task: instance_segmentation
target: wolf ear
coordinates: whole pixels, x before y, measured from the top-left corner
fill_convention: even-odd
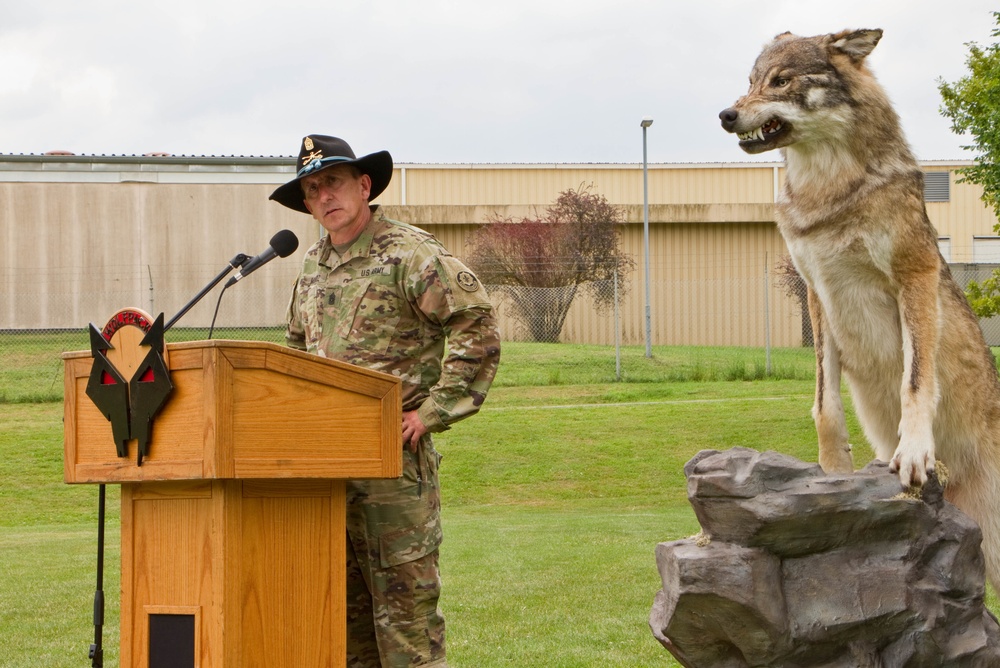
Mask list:
[[[871,29],[867,30],[847,30],[831,35],[831,48],[844,54],[851,58],[853,62],[858,63],[871,53],[880,40],[883,33],[882,29]]]
[[[780,34],[776,35],[770,43],[764,45],[764,48],[785,40],[792,39],[796,37],[792,32],[787,31]]]

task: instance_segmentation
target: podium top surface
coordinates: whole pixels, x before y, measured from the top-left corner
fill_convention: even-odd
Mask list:
[[[163,409],[153,419],[148,454],[138,466],[135,440],[128,442],[128,456],[118,458],[110,422],[85,393],[94,360],[90,351],[64,352],[64,472],[66,482],[81,483],[248,478],[262,479],[312,478],[341,479],[397,477],[401,474],[401,381],[395,377],[266,342],[215,340],[166,344],[165,353],[173,389]]]

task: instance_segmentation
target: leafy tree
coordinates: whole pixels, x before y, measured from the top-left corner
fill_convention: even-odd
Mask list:
[[[634,262],[620,247],[619,225],[624,222],[622,212],[601,195],[591,192],[592,185],[581,186],[576,189],[563,191],[542,218],[516,219],[494,215],[469,239],[467,260],[483,282],[510,300],[513,316],[526,326],[535,341],[556,342],[574,299],[580,291],[588,292],[598,310],[614,305],[614,291],[607,288],[607,282],[619,278],[619,295],[623,293]]]
[[[974,313],[981,318],[988,318],[1000,314],[1000,271],[994,270],[991,276],[980,283],[971,280],[964,291]]]
[[[971,182],[983,187],[982,199],[1000,218],[1000,44],[996,43],[984,48],[975,43],[968,43],[969,53],[966,62],[970,73],[951,84],[939,78],[938,83],[943,102],[940,112],[952,121],[952,130],[957,134],[970,135],[974,143],[962,147],[977,153],[972,166],[958,170],[962,176],[957,182]],[[993,276],[982,283],[970,282],[966,294],[975,312],[982,318],[1000,313],[1000,273],[994,272]],[[1000,12],[992,12],[995,22],[1000,25]],[[992,37],[1000,37],[1000,27],[992,31]],[[993,227],[1000,234],[1000,224]]]
[[[983,199],[1000,218],[1000,42],[984,48],[975,43],[968,43],[969,54],[966,61],[970,74],[951,84],[939,79],[938,84],[943,102],[940,112],[952,121],[952,130],[957,134],[970,134],[974,143],[962,148],[978,152],[973,165],[959,170],[963,175],[962,180],[981,185],[984,189]],[[1000,12],[993,12],[994,20],[1000,25]],[[992,31],[992,37],[1000,37],[1000,27]]]

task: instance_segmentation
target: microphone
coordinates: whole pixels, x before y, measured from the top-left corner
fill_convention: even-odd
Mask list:
[[[286,257],[293,253],[298,247],[298,239],[294,233],[286,229],[278,232],[271,238],[269,247],[243,265],[239,271],[225,284],[224,289],[232,286],[240,280],[276,257]]]

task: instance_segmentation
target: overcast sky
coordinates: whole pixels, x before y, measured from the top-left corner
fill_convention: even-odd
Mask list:
[[[387,148],[398,163],[642,162],[641,117],[654,117],[648,136],[649,162],[706,162],[750,160],[719,127],[718,113],[746,91],[749,70],[762,45],[783,30],[809,36],[849,28],[883,28],[885,33],[869,62],[895,104],[918,159],[972,159],[939,111],[938,77],[952,82],[966,73],[967,42],[991,44],[996,3],[988,0],[693,0],[689,2],[625,0],[324,0],[119,2],[111,0],[0,0],[0,153],[37,153],[62,149],[80,154],[129,155],[160,151],[181,155],[294,155],[304,133],[336,134],[348,140],[359,154]],[[756,159],[778,160],[776,152]]]

